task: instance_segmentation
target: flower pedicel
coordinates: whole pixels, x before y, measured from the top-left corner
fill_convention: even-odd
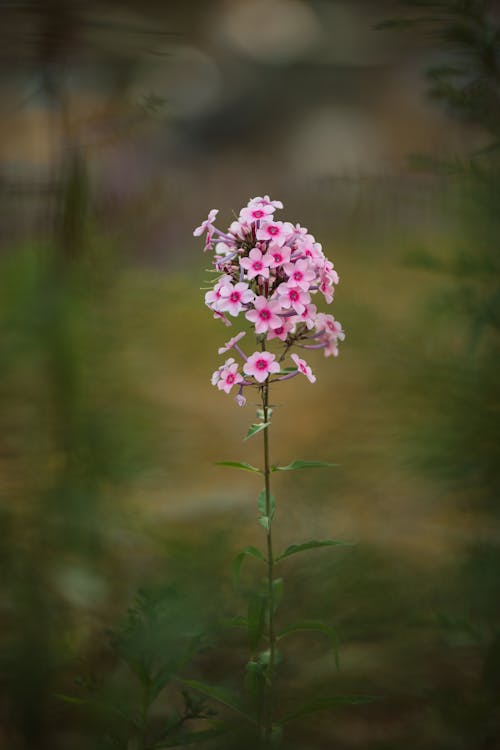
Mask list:
[[[314,383],[316,379],[307,362],[295,353],[290,358],[296,367],[283,368],[282,364],[292,349],[323,349],[324,356],[338,356],[338,344],[345,336],[340,323],[331,315],[319,312],[311,300],[319,294],[330,304],[339,278],[332,263],[325,256],[321,246],[305,227],[273,219],[275,211],[284,207],[280,201],[273,201],[267,196],[252,198],[224,233],[213,225],[218,211],[212,208],[207,218],[193,232],[194,236],[206,235],[205,250],[214,251],[213,267],[218,276],[213,288],[205,294],[205,303],[224,324],[230,326],[233,318],[242,316],[251,323],[261,348],[247,356],[237,343],[246,334],[239,332],[219,350],[220,355],[233,349],[243,362],[242,373],[232,357],[212,375],[212,383],[227,393],[237,386],[237,403],[242,406],[246,400],[242,393],[245,388],[287,379],[301,373]],[[273,341],[279,348],[276,354],[266,351],[266,344]]]

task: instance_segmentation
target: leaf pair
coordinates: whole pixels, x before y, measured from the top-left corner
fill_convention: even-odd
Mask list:
[[[317,468],[329,468],[338,466],[338,464],[321,461],[316,461],[296,460],[285,466],[281,466],[274,464],[270,467],[272,472],[281,471],[288,471]],[[256,473],[263,474],[262,470],[245,462],[225,461],[218,461],[214,465],[225,466],[235,468]],[[259,423],[261,424],[251,426],[245,439],[247,439],[268,426],[270,423]]]
[[[281,726],[305,715],[330,708],[352,705],[358,705],[368,703],[378,699],[374,696],[358,695],[335,695],[331,696],[319,696],[306,702],[277,721],[275,726]],[[238,713],[242,717],[255,726],[258,724],[256,717],[249,713],[236,694],[226,689],[193,680],[181,680],[184,684],[215,700]]]

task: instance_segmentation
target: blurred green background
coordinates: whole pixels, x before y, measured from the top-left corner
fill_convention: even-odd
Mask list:
[[[210,375],[222,361],[216,351],[228,335],[202,304],[208,260],[191,231],[216,206],[224,228],[251,196],[268,193],[286,204],[281,218],[309,226],[342,277],[331,311],[348,333],[337,360],[309,357],[318,383],[289,381],[281,386],[271,436],[272,460],[283,464],[298,458],[336,461],[337,470],[276,476],[278,547],[318,536],[355,541],[355,547],[314,551],[287,565],[281,620],[322,618],[338,628],[341,672],[322,639],[296,638],[285,651],[277,702],[286,711],[311,694],[354,693],[378,696],[376,703],[306,716],[286,736],[285,746],[301,750],[492,749],[500,746],[500,547],[497,492],[499,468],[499,349],[500,127],[499,8],[496,2],[371,2],[359,0],[205,0],[201,2],[47,2],[1,2],[0,275],[0,555],[2,574],[0,649],[0,747],[8,750],[154,747],[176,709],[185,719],[180,683],[169,680],[141,726],[144,689],[137,655],[171,673],[237,687],[244,682],[245,634],[221,629],[220,619],[244,613],[244,603],[230,588],[230,560],[243,546],[263,543],[255,502],[260,486],[253,476],[214,466],[216,460],[260,462],[260,440],[240,441],[255,414],[251,403],[242,409],[210,385]],[[391,17],[405,21],[375,28]],[[206,746],[225,747],[223,738]]]

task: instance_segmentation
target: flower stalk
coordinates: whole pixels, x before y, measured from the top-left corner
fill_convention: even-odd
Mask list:
[[[274,600],[273,580],[274,576],[274,561],[272,531],[272,516],[270,478],[271,470],[269,444],[269,426],[263,432],[264,466],[265,494],[265,501],[266,515],[269,520],[266,532],[267,562],[267,591],[269,659],[267,673],[267,689],[266,712],[264,732],[265,739],[269,740],[272,732],[273,720],[273,697],[275,670],[275,653]],[[270,419],[269,408],[269,383],[267,382],[262,386],[261,393],[263,418],[265,423],[269,424]]]

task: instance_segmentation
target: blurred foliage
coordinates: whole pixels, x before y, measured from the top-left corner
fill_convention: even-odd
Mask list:
[[[421,26],[432,37],[434,46],[442,60],[440,64],[429,67],[427,71],[430,96],[448,105],[451,114],[457,115],[483,128],[497,138],[500,132],[500,30],[497,3],[491,0],[399,0],[402,7],[421,10],[422,15],[383,22],[378,27],[413,30]],[[500,142],[495,140],[493,148],[500,146]]]

